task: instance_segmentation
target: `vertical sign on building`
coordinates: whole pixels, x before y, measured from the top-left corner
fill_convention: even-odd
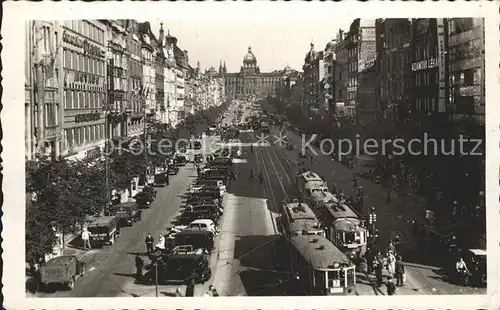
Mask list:
[[[438,54],[438,58],[439,66],[438,64],[439,84],[438,107],[438,112],[442,113],[446,112],[446,54],[445,39],[445,35],[444,18],[437,18],[437,32]]]

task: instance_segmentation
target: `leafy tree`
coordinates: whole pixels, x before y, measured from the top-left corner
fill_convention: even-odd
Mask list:
[[[114,151],[109,157],[109,167],[110,185],[114,188],[118,190],[124,190],[129,188],[131,180],[144,172],[144,155],[141,151],[141,154],[137,155],[127,152]]]
[[[31,197],[27,197],[27,199],[25,229],[25,238],[26,242],[25,245],[26,259],[33,263],[46,254],[52,252],[53,246],[56,242],[56,238],[55,233],[52,228],[52,224],[50,218],[46,215],[51,209],[47,210],[47,206],[31,202]]]

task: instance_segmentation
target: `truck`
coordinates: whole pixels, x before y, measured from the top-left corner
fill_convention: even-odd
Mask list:
[[[61,254],[62,255],[53,258],[41,266],[40,273],[40,289],[46,288],[50,285],[61,284],[65,286],[71,291],[74,287],[75,283],[77,279],[85,274],[85,264],[83,259],[85,252],[75,249],[64,249]]]
[[[98,218],[88,225],[87,229],[91,234],[91,246],[94,248],[101,247],[107,244],[113,245],[116,238],[118,238],[120,234],[120,230],[118,226],[118,219],[114,216],[104,216]]]
[[[118,221],[119,227],[128,226],[132,226],[133,223],[140,220],[142,214],[140,208],[136,202],[124,202],[126,203],[121,203],[113,206],[113,210],[116,217]]]

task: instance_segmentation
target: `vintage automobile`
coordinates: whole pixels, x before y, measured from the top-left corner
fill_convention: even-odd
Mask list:
[[[175,158],[175,162],[177,166],[185,166],[187,163],[187,159],[185,155],[183,155],[178,154]]]
[[[191,196],[204,197],[208,197],[214,199],[218,199],[221,203],[223,199],[223,195],[222,195],[220,190],[211,190],[202,188],[202,189],[191,195]]]
[[[215,224],[220,219],[220,215],[219,210],[210,208],[197,208],[197,206],[196,206],[192,208],[186,208],[183,213],[182,215],[190,218],[191,220],[192,221],[200,219],[209,219],[213,221]],[[192,222],[188,223],[189,224]]]
[[[186,200],[186,204],[196,205],[201,204],[215,204],[220,206],[221,207],[222,206],[221,203],[220,199],[216,198],[206,197],[199,197],[195,195],[192,195]]]
[[[197,163],[203,163],[203,155],[201,154],[195,154],[194,157],[194,162]]]
[[[48,285],[61,284],[72,290],[77,279],[85,274],[85,264],[82,260],[84,256],[85,252],[75,249],[64,249],[60,255],[51,259],[46,263],[41,266],[40,273],[41,278],[40,279],[39,289],[43,290],[47,288]]]
[[[160,187],[168,186],[169,184],[169,176],[168,172],[160,172],[162,173],[155,174],[155,186]]]
[[[135,202],[127,202],[119,204],[113,206],[113,210],[116,217],[117,217],[118,221],[120,227],[127,226],[132,226],[133,223],[140,220],[142,213],[137,203]]]
[[[134,198],[139,206],[142,208],[148,208],[154,200],[154,196],[153,196],[152,192],[146,191],[143,190],[134,196]]]
[[[175,165],[169,165],[167,172],[170,175],[177,175],[179,172],[179,168],[178,166],[174,164]]]
[[[88,225],[87,229],[91,234],[91,246],[94,248],[101,247],[106,244],[114,244],[116,238],[118,238],[120,234],[120,230],[118,226],[118,219],[114,216],[104,216],[98,218]]]
[[[463,256],[466,263],[471,273],[471,285],[482,287],[486,286],[487,282],[487,272],[486,268],[487,254],[486,250],[482,249],[468,249],[463,252]]]
[[[215,234],[217,233],[217,229],[214,222],[210,219],[205,218],[203,219],[199,219],[195,220],[188,225],[186,229],[187,230],[196,230],[209,231]]]
[[[157,279],[158,284],[180,283],[184,284],[197,283],[203,283],[210,279],[212,273],[209,265],[208,256],[205,254],[164,254],[154,259],[153,263],[145,265],[143,271],[143,282],[147,284],[155,284]]]
[[[209,231],[204,231],[186,230],[178,233],[174,235],[175,241],[175,245],[178,246],[187,245],[191,245],[195,249],[202,249],[207,252],[211,252],[214,247],[214,237],[213,233]]]

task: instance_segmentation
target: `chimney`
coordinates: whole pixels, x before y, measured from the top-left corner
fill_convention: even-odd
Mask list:
[[[163,45],[164,33],[163,26],[163,22],[160,23],[159,37],[158,42],[159,42],[159,46],[162,47]]]

